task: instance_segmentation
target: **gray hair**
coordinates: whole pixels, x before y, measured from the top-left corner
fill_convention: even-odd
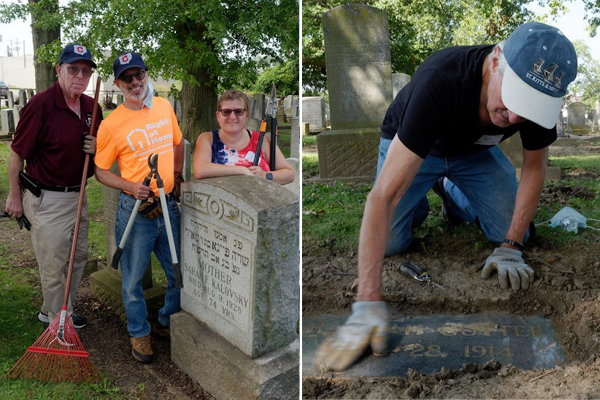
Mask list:
[[[490,70],[491,70],[492,64],[492,60],[494,53],[496,47],[499,48],[500,52],[498,59],[498,72],[499,72],[503,75],[505,71],[507,64],[506,58],[505,58],[503,50],[506,41],[504,40],[500,42],[493,48],[488,57],[489,65]]]

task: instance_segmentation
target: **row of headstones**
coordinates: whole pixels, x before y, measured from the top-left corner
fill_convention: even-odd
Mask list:
[[[29,99],[34,96],[35,92],[33,89],[19,89],[18,105],[14,100],[14,94],[12,90],[8,90],[7,95],[7,99],[5,104],[7,108],[1,110],[0,115],[2,132],[2,136],[6,136],[10,137],[14,133],[20,117],[20,112]]]
[[[326,104],[324,98],[319,96],[302,97],[302,118],[303,134],[318,133],[326,131],[330,125],[330,121],[331,121],[329,104]],[[395,99],[396,94],[410,81],[411,77],[410,75],[402,73],[391,73],[392,95]]]

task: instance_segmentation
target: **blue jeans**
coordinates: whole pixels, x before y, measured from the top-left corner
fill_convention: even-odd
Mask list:
[[[147,311],[142,286],[142,279],[153,250],[162,267],[168,280],[164,306],[159,311],[158,320],[163,325],[170,326],[170,315],[180,311],[180,290],[175,288],[175,278],[164,216],[153,219],[145,218],[138,213],[127,239],[120,261],[120,266],[122,274],[122,294],[127,317],[127,327],[131,337],[142,337],[150,334],[151,328],[147,320]],[[125,230],[136,201],[136,199],[121,192],[116,216],[115,231],[117,244],[119,244]],[[171,199],[168,203],[168,211],[178,260],[180,260],[180,215],[179,208],[175,200]]]
[[[418,226],[426,219],[429,209],[429,204],[426,197],[427,193],[440,177],[447,177],[444,187],[450,201],[449,207],[451,212],[467,222],[474,222],[478,218],[481,230],[489,240],[497,244],[502,243],[509,228],[513,214],[517,189],[516,172],[514,168],[499,148],[496,146],[479,152],[447,158],[428,155],[422,164],[416,176],[395,210],[392,220],[390,235],[385,256],[402,253],[413,240],[413,226]],[[377,176],[379,175],[391,143],[389,139],[381,138],[378,161]],[[529,236],[529,230],[524,239],[525,243]]]

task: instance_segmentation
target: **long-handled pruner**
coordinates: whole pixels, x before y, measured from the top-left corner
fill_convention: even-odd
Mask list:
[[[135,204],[127,224],[125,231],[123,235],[116,251],[113,257],[111,266],[115,269],[118,269],[118,265],[130,232],[137,215],[140,206],[143,201],[138,199]],[[153,175],[152,168],[149,174],[145,178],[143,182],[143,186],[149,186],[151,180]],[[154,160],[151,161],[152,154],[148,158],[148,164],[151,165],[157,162],[158,155],[154,156]]]
[[[152,173],[157,182],[157,186],[159,190],[160,200],[167,232],[168,239],[173,265],[175,277],[175,286],[179,289],[183,288],[182,275],[176,252],[172,230],[168,211],[168,207],[164,190],[164,185],[158,171],[158,155],[154,155],[151,163],[150,157],[148,163]]]
[[[444,289],[442,286],[434,282],[428,272],[424,271],[421,267],[415,264],[410,261],[405,261],[400,263],[398,267],[402,273],[406,275],[410,278],[414,279],[420,282],[424,282],[429,283],[438,288]]]
[[[270,164],[270,171],[275,171],[275,164],[277,140],[277,128],[276,113],[277,109],[276,90],[275,84],[273,82],[272,87],[271,95],[267,103],[265,113],[260,125],[259,136],[257,147],[253,164],[254,166],[258,165],[260,158],[260,154],[268,120],[271,119],[271,131]]]

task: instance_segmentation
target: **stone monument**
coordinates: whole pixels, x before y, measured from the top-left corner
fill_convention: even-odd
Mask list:
[[[326,130],[325,107],[324,98],[316,96],[302,97],[302,123],[308,123],[312,133],[319,133]]]
[[[374,179],[376,171],[381,125],[386,111],[392,100],[391,60],[387,12],[365,5],[345,5],[331,10],[323,14],[323,24],[327,77],[332,130],[319,135],[317,140],[320,174],[321,179],[334,178],[363,178]]]
[[[187,182],[182,185],[182,253],[181,262],[184,286],[181,292],[181,312],[171,316],[171,352],[174,363],[218,399],[299,398],[299,342],[296,331],[299,315],[299,203],[297,195],[275,183],[254,177],[232,176]]]
[[[498,144],[500,148],[516,170],[517,179],[520,179],[521,172],[523,164],[523,147],[519,132]],[[545,179],[549,181],[561,179],[561,172],[559,167],[553,166],[547,166],[546,168]],[[547,162],[548,152],[546,151],[545,157]]]
[[[586,112],[584,104],[579,102],[575,102],[567,105],[568,120],[567,124],[572,130],[572,134],[583,134],[587,131],[585,121],[585,116]]]
[[[398,92],[411,81],[411,76],[407,74],[403,73],[393,73],[392,76],[392,90],[393,98],[395,98]]]

